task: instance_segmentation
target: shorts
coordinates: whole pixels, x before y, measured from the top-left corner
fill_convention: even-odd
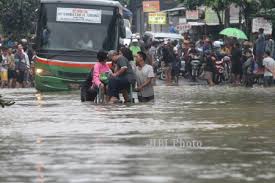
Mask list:
[[[8,81],[8,71],[3,69],[2,70],[0,73],[1,73],[0,76],[2,81]]]
[[[11,79],[15,79],[16,77],[16,71],[14,70],[10,70],[9,68],[8,73],[8,79],[10,80]]]
[[[273,84],[273,76],[264,76],[264,87],[271,87]]]
[[[232,65],[232,73],[236,75],[240,75],[242,72],[242,66],[240,65]]]
[[[16,73],[16,78],[18,83],[19,82],[21,85],[25,80],[25,73],[27,72],[23,71],[18,71],[20,72]]]

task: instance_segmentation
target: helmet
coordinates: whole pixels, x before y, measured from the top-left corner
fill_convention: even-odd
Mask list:
[[[224,57],[224,61],[230,61],[230,57],[226,56]]]
[[[219,41],[215,41],[213,44],[214,48],[221,48],[221,45],[223,45],[223,42]]]
[[[22,44],[23,43],[27,43],[28,42],[27,39],[21,39]]]

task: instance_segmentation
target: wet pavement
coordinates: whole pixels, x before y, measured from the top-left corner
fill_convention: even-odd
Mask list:
[[[123,105],[94,105],[90,103],[80,103],[79,92],[43,93],[38,93],[33,89],[1,89],[0,93],[4,96],[16,100],[16,105],[0,110],[0,183],[86,183],[90,182],[143,183],[241,183],[247,182],[256,183],[274,183],[275,179],[275,88],[265,89],[260,87],[251,89],[229,87],[225,86],[209,88],[205,86],[195,86],[185,85],[177,87],[171,87],[159,86],[155,88],[156,98],[155,102],[145,104]]]

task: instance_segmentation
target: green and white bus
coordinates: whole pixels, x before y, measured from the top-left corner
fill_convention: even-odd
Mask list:
[[[36,49],[37,55],[35,65],[35,85],[37,90],[42,91],[66,91],[79,88],[79,84],[84,81],[96,61],[96,53],[100,50],[117,50],[119,43],[119,39],[125,37],[125,28],[123,24],[122,11],[123,8],[119,2],[108,0],[41,0],[41,4],[39,10],[39,16],[37,25],[36,42]]]

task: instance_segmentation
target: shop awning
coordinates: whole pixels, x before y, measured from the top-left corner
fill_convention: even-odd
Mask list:
[[[161,11],[162,12],[171,12],[175,11],[186,10],[186,8],[184,7],[177,7],[179,8],[174,8]]]
[[[194,26],[204,26],[206,24],[203,22],[188,22],[189,25]]]

